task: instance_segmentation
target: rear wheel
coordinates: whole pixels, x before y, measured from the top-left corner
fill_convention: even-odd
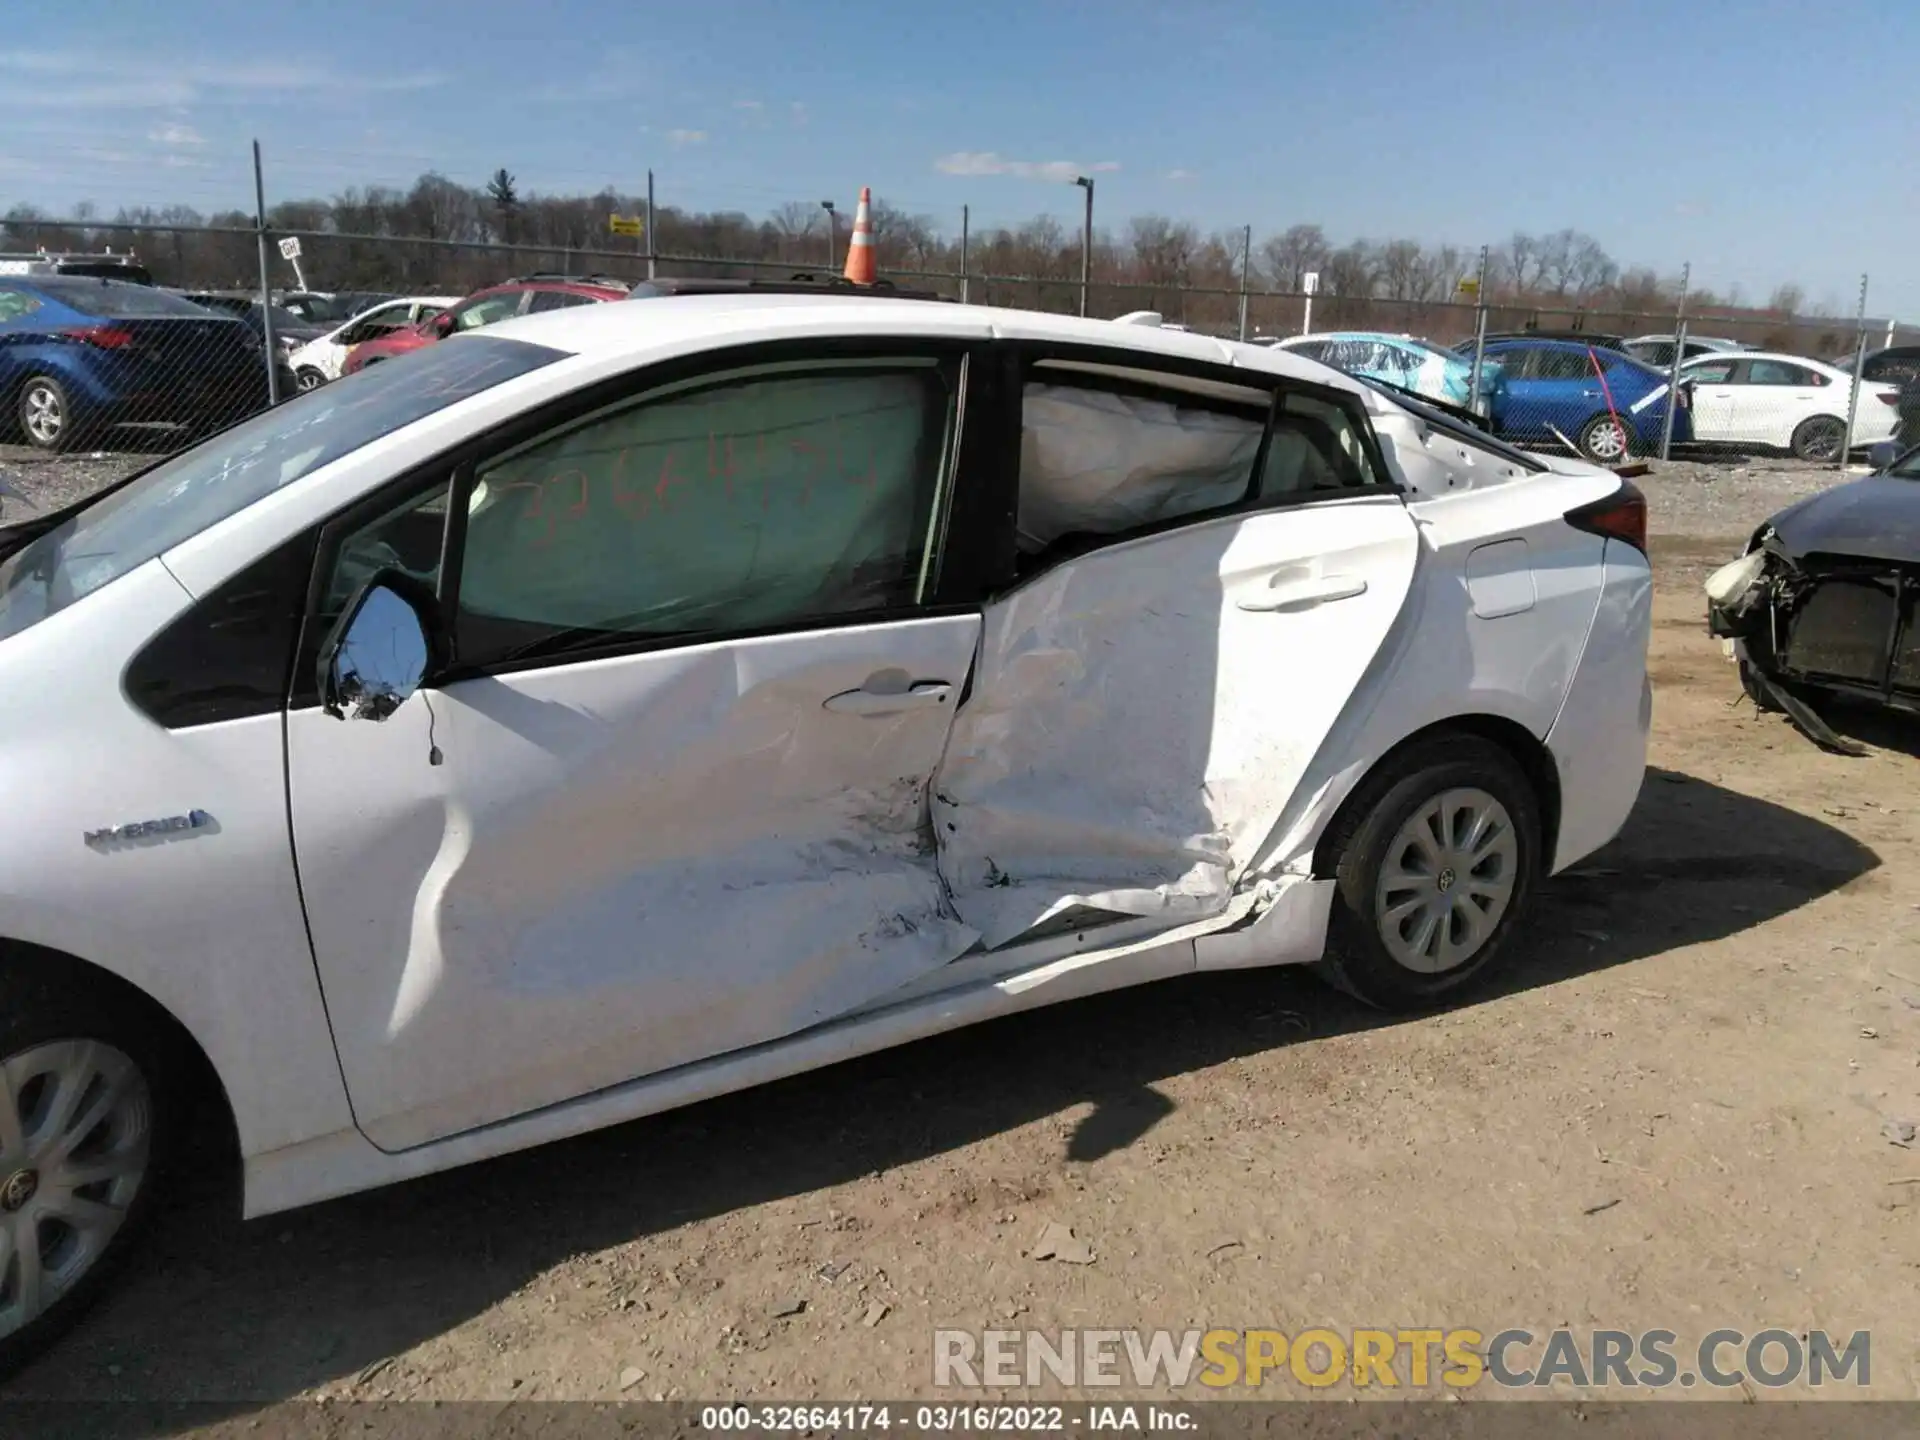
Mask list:
[[[1342,989],[1377,1007],[1400,1010],[1434,1006],[1488,976],[1501,960],[1530,908],[1542,855],[1539,802],[1529,778],[1505,750],[1478,735],[1448,734],[1413,745],[1368,780],[1343,813],[1323,852],[1335,857],[1336,888],[1324,974]]]
[[[17,419],[28,443],[37,448],[56,452],[66,449],[76,441],[77,424],[70,398],[62,385],[51,376],[37,375],[29,378],[17,393]]]
[[[0,1377],[17,1369],[52,1342],[102,1294],[133,1249],[152,1207],[157,1179],[177,1133],[178,1067],[163,1027],[113,987],[85,983],[39,960],[0,959]]]
[[[1794,455],[1803,460],[1819,462],[1830,462],[1839,458],[1842,450],[1845,427],[1843,421],[1831,416],[1816,416],[1802,422],[1792,434],[1790,446]]]
[[[1586,457],[1598,464],[1611,465],[1618,464],[1630,458],[1632,446],[1632,436],[1625,424],[1611,415],[1601,415],[1588,422],[1577,438],[1578,447]]]

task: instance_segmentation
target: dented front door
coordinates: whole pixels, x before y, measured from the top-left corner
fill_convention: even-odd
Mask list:
[[[978,613],[930,613],[920,597],[958,379],[954,365],[888,357],[829,365],[753,366],[586,417],[475,467],[458,577],[459,673],[420,691],[380,723],[296,707],[287,724],[293,836],[319,973],[357,1123],[378,1146],[398,1150],[801,1030],[893,991],[969,948],[975,937],[946,906],[928,829],[925,797],[976,653]],[[385,516],[340,541],[341,567],[439,535],[444,491],[414,505],[432,524],[410,530]],[[565,651],[582,636],[592,659]]]

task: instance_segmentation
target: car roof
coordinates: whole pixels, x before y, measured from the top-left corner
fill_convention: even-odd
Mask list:
[[[1364,395],[1372,393],[1339,372],[1280,348],[1209,337],[1191,332],[1032,311],[874,296],[745,293],[654,297],[639,301],[565,309],[511,319],[486,328],[485,333],[549,346],[586,357],[642,363],[651,357],[725,345],[816,336],[908,336],[1055,341],[1240,367]]]

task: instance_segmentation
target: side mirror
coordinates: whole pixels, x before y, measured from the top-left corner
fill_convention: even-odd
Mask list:
[[[337,718],[382,721],[392,715],[420,688],[436,662],[435,598],[422,584],[397,571],[383,570],[360,588],[323,646],[319,658],[319,688],[324,710]]]
[[[1902,452],[1900,446],[1897,442],[1889,440],[1876,443],[1868,451],[1868,463],[1872,470],[1877,472],[1886,470],[1898,460]]]
[[[439,338],[444,338],[453,332],[457,321],[451,311],[436,315],[429,324],[430,332]]]

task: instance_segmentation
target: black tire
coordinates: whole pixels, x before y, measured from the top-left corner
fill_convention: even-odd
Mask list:
[[[1396,1012],[1439,1006],[1488,978],[1511,952],[1514,934],[1525,926],[1544,863],[1539,798],[1529,777],[1505,749],[1480,736],[1456,731],[1416,742],[1368,776],[1321,843],[1322,872],[1336,879],[1327,955],[1318,969],[1324,978],[1369,1005]],[[1437,972],[1416,971],[1395,958],[1382,937],[1376,902],[1378,884],[1400,829],[1445,793],[1471,789],[1494,798],[1507,813],[1514,842],[1511,895],[1489,934],[1461,963]]]
[[[1790,447],[1794,456],[1805,461],[1830,462],[1840,457],[1846,422],[1833,416],[1814,416],[1800,423],[1791,436]]]
[[[69,394],[57,379],[48,375],[31,375],[15,391],[14,419],[29,446],[54,453],[64,452],[77,443],[81,426]],[[50,416],[57,419],[57,427],[49,429]]]
[[[1576,444],[1586,459],[1604,466],[1623,464],[1632,458],[1635,445],[1635,437],[1632,427],[1624,420],[1616,422],[1613,416],[1605,414],[1595,417],[1585,424],[1576,439]]]
[[[326,376],[319,370],[309,366],[302,366],[295,374],[296,390],[301,393],[317,389],[327,383]]]
[[[0,1066],[17,1066],[40,1047],[67,1041],[90,1041],[112,1047],[130,1062],[147,1089],[144,1106],[130,1106],[146,1144],[145,1170],[130,1195],[119,1196],[123,1219],[99,1253],[73,1276],[69,1287],[22,1327],[0,1336],[0,1380],[20,1369],[65,1333],[104,1294],[138,1246],[181,1138],[188,1068],[175,1030],[129,992],[74,965],[36,954],[0,951]],[[23,1204],[13,1203],[28,1186],[22,1175],[40,1175],[19,1156],[0,1156],[0,1219],[11,1220],[56,1197],[50,1179],[44,1192],[32,1190]],[[8,1302],[17,1298],[18,1260],[12,1254],[0,1276],[0,1325],[5,1325]],[[10,1096],[0,1093],[0,1105],[32,1111],[41,1081],[29,1079]],[[56,1247],[61,1243],[60,1221],[45,1217],[34,1231]],[[130,1130],[128,1116],[115,1114],[122,1144]],[[97,1199],[111,1191],[85,1185],[82,1199]],[[115,1139],[110,1130],[96,1130],[101,1139]],[[85,1156],[90,1150],[84,1139],[77,1149]]]

